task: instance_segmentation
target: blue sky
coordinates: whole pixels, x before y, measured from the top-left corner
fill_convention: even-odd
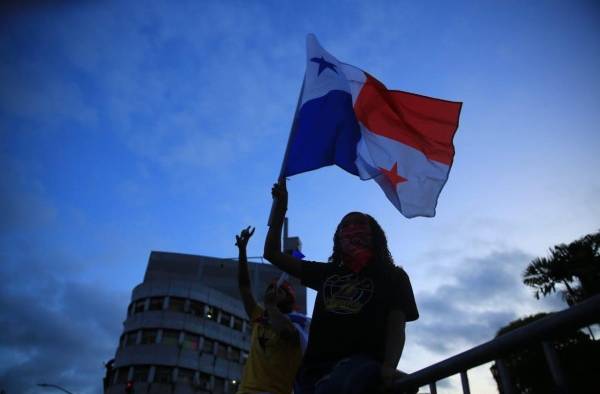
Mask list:
[[[599,147],[600,101],[600,7],[593,1],[497,2],[184,2],[60,2],[32,2],[27,6],[4,6],[0,23],[0,211],[1,278],[0,319],[9,332],[0,339],[0,386],[11,392],[37,392],[32,383],[44,380],[62,384],[80,393],[100,392],[102,363],[113,356],[131,289],[141,281],[151,249],[227,257],[235,256],[234,234],[247,224],[258,227],[249,247],[251,256],[261,254],[270,204],[270,187],[278,174],[304,69],[305,34],[315,32],[324,48],[341,60],[368,71],[391,88],[464,102],[459,129],[455,138],[456,156],[448,183],[441,194],[435,219],[405,219],[394,209],[374,182],[363,182],[334,167],[293,177],[289,182],[291,234],[301,236],[308,259],[324,260],[330,255],[332,232],[343,214],[355,209],[371,213],[386,230],[394,258],[410,274],[422,318],[409,326],[407,346],[399,367],[410,372],[491,339],[499,327],[528,313],[564,308],[559,299],[537,301],[520,282],[520,274],[533,257],[546,254],[547,248],[598,230],[600,215]],[[474,392],[496,393],[486,366],[470,372]],[[450,379],[441,386],[441,393],[458,393],[457,379]]]

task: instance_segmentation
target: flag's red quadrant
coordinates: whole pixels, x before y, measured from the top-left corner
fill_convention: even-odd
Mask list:
[[[367,78],[354,105],[354,110],[359,121],[373,133],[390,138],[421,151],[427,158],[450,166],[454,157],[453,137],[457,129],[459,116],[462,103],[447,101],[400,91],[390,91],[380,82],[366,73]]]

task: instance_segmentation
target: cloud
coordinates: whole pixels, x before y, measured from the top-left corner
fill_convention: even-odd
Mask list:
[[[97,121],[97,112],[86,100],[80,81],[65,72],[61,69],[45,63],[39,59],[34,60],[18,53],[18,49],[0,50],[5,55],[16,59],[11,66],[4,64],[0,65],[0,112],[9,118],[30,121],[32,131],[47,131],[56,127],[75,124],[88,126],[95,125]]]
[[[416,292],[415,296],[420,313],[420,319],[407,325],[407,345],[400,366],[412,372],[441,361],[493,339],[499,329],[514,320],[537,312],[563,309],[567,306],[556,296],[535,300],[532,292],[520,281],[523,268],[532,260],[532,255],[515,248],[497,245],[488,248],[491,252],[483,252],[463,249],[462,253],[452,248],[444,249],[446,253],[435,253],[444,263],[427,272],[428,281],[434,284],[422,290],[415,288]],[[472,390],[490,394],[496,392],[495,383],[489,371],[489,365],[485,364],[469,371],[469,377]],[[457,392],[461,391],[458,374],[437,382],[438,388]]]
[[[527,263],[532,260],[532,256],[518,250],[508,250],[489,254],[478,258],[466,258],[454,267],[443,268],[441,274],[441,283],[435,290],[417,293],[416,297],[421,317],[411,328],[413,339],[417,344],[432,352],[447,355],[454,352],[461,351],[492,339],[500,328],[515,319],[543,308],[557,309],[556,300],[535,300],[528,288],[521,281],[521,273]]]
[[[189,5],[175,9],[156,4],[143,10],[120,4],[107,6],[74,7],[58,16],[61,23],[33,31],[34,36],[43,32],[51,41],[60,43],[52,57],[63,71],[31,72],[27,74],[41,75],[45,83],[36,92],[27,87],[39,85],[15,78],[15,91],[20,92],[20,100],[6,100],[6,112],[17,113],[27,111],[23,116],[47,118],[51,115],[42,113],[35,108],[66,111],[84,118],[95,114],[104,131],[114,134],[139,157],[159,164],[170,173],[195,171],[201,169],[225,172],[228,167],[251,154],[257,158],[255,149],[269,143],[274,134],[284,146],[302,76],[304,55],[302,41],[278,34],[270,23],[259,23],[268,13],[263,5],[245,5],[243,10],[235,4]],[[59,109],[47,103],[55,91],[64,91],[66,96],[54,101]],[[20,64],[6,68],[7,79],[28,64]],[[86,102],[93,103],[94,113],[88,114]],[[64,77],[77,75],[75,80]]]
[[[58,384],[80,393],[101,393],[103,365],[115,352],[128,295],[111,289],[110,284],[83,281],[79,278],[89,263],[71,250],[73,245],[55,244],[53,236],[57,232],[59,215],[44,187],[21,162],[0,157],[5,175],[0,183],[0,262],[0,324],[2,331],[0,338],[0,388],[9,393],[28,393],[39,392],[35,384],[44,382]]]
[[[4,169],[0,183],[0,235],[6,234],[10,232],[28,230],[48,224],[56,217],[56,211],[46,194],[45,189],[41,182],[29,176],[24,166],[16,160],[10,158],[0,153],[0,166]]]
[[[71,269],[81,262],[64,260],[64,255],[50,251],[31,248],[20,254],[1,252],[2,263],[0,274],[4,284],[0,289],[0,324],[3,328],[3,333],[0,337],[0,387],[10,393],[26,393],[37,392],[36,383],[51,383],[60,385],[80,393],[101,393],[101,380],[104,372],[103,363],[114,355],[120,331],[120,325],[127,300],[126,295],[112,292],[99,284],[81,282],[71,278]]]

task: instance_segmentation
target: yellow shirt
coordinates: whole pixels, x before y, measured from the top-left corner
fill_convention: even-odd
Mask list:
[[[300,341],[281,338],[279,334],[272,329],[269,324],[261,319],[265,310],[257,306],[250,317],[253,323],[250,352],[244,368],[242,380],[237,393],[242,394],[262,393],[281,394],[288,394],[292,393],[294,380],[302,358],[302,351]]]

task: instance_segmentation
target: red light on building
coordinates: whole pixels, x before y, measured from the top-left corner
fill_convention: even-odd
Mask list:
[[[132,381],[128,381],[126,385],[126,386],[125,390],[126,394],[133,394],[134,392],[134,388],[133,383]]]

